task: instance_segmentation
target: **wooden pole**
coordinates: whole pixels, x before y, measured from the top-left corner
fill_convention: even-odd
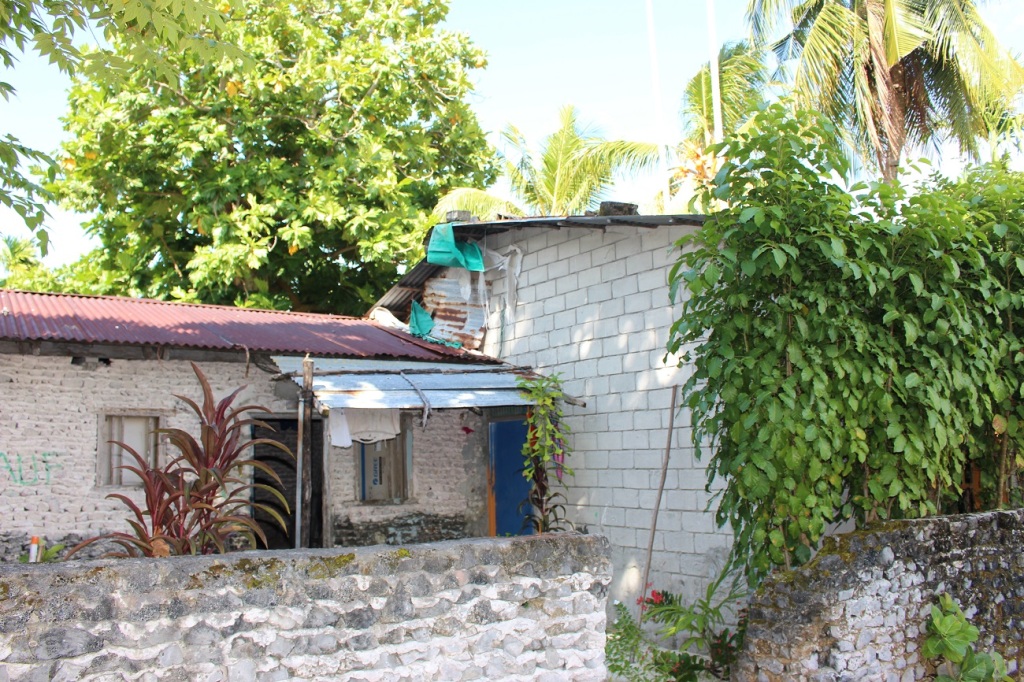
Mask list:
[[[292,510],[293,528],[292,527],[294,548],[299,550],[302,546],[302,541],[303,485],[304,454],[303,452],[304,430],[305,391],[300,388],[297,413],[297,436],[295,449],[296,463],[295,494],[295,502]]]
[[[652,519],[647,549],[640,595],[642,600],[646,593],[652,557],[654,540],[661,501],[666,480],[673,435],[678,393],[678,387],[673,386],[670,407],[670,418],[666,445],[664,453],[659,485],[652,515]]]
[[[313,374],[314,363],[307,355],[303,363],[302,412],[299,430],[299,436],[301,440],[300,451],[305,455],[297,465],[302,466],[299,472],[301,494],[298,512],[298,520],[301,525],[301,531],[296,534],[301,542],[301,547],[309,547],[311,534],[312,464],[313,457],[312,446]]]

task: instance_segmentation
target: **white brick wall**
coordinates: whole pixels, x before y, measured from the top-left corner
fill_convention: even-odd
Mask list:
[[[0,355],[0,516],[3,532],[62,537],[69,534],[93,535],[112,530],[127,530],[124,504],[104,498],[109,493],[132,489],[96,486],[96,465],[100,421],[106,413],[132,409],[157,411],[163,415],[163,425],[194,431],[198,425],[185,404],[173,397],[176,393],[201,401],[200,387],[188,362],[171,360],[159,361],[112,360],[110,365],[88,369],[70,364],[72,358]],[[481,520],[481,534],[486,534],[487,428],[484,418],[467,410],[435,410],[424,429],[417,412],[413,422],[412,499],[401,505],[366,505],[357,501],[358,480],[354,450],[328,447],[328,493],[333,514],[349,515],[353,521],[380,520],[413,513],[462,514]],[[252,365],[246,377],[244,363],[209,362],[199,363],[219,397],[242,385],[249,386],[235,404],[257,404],[280,416],[295,416],[296,402],[275,397],[269,375]]]
[[[133,409],[156,410],[162,414],[164,426],[195,430],[198,424],[187,407],[172,394],[180,394],[202,401],[198,382],[188,362],[172,360],[117,360],[91,369],[71,364],[71,357],[39,357],[28,355],[0,355],[0,467],[0,514],[4,531],[60,537],[70,533],[89,535],[111,530],[127,530],[125,505],[105,498],[108,493],[128,489],[97,486],[97,453],[100,421],[106,413]],[[258,404],[273,412],[294,413],[294,405],[275,397],[267,374],[251,365],[247,377],[244,363],[209,362],[200,364],[219,398],[243,384],[249,386],[235,405]]]
[[[663,361],[670,326],[677,313],[669,299],[667,277],[675,255],[670,247],[690,228],[664,227],[653,229],[621,227],[602,231],[579,228],[526,229],[488,237],[487,247],[500,252],[512,242],[524,251],[514,326],[500,330],[506,293],[504,272],[491,281],[491,309],[483,352],[548,373],[560,373],[566,391],[587,401],[587,408],[567,408],[574,452],[569,463],[578,471],[569,494],[572,520],[608,535],[613,545],[614,577],[611,597],[627,601],[637,597],[669,422],[670,387],[681,385],[689,372]],[[690,435],[688,414],[680,413],[676,418],[670,466],[659,519],[650,579],[659,587],[690,594],[702,589],[708,578],[716,572],[729,545],[729,535],[715,527],[713,512],[707,512],[704,465],[696,459]]]
[[[449,515],[461,514],[482,521],[481,535],[486,532],[487,426],[485,419],[468,410],[440,410],[431,412],[426,427],[422,427],[421,412],[410,412],[412,428],[412,469],[410,498],[402,504],[365,504],[359,501],[359,479],[357,465],[357,447],[349,448],[328,447],[328,460],[332,514],[340,516],[347,516],[355,523],[388,519],[418,513]]]

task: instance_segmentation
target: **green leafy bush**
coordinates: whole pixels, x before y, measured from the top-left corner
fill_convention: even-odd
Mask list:
[[[683,390],[698,448],[711,453],[707,484],[722,481],[716,520],[735,532],[734,560],[745,566],[752,584],[774,566],[807,562],[827,528],[838,521],[917,517],[960,509],[967,476],[981,483],[970,509],[1008,505],[1019,492],[1024,354],[1016,320],[1024,313],[1024,176],[995,165],[978,169],[958,183],[934,177],[912,194],[905,185],[880,183],[845,186],[848,167],[834,127],[818,115],[774,105],[757,116],[749,128],[717,147],[716,154],[727,159],[703,199],[721,206],[697,233],[677,244],[684,251],[669,275],[674,296],[682,299],[681,315],[671,328],[668,350],[697,368]]]
[[[177,395],[198,417],[200,426],[198,438],[179,428],[158,430],[179,453],[161,468],[152,468],[135,450],[123,443],[116,443],[136,459],[137,466],[124,466],[141,479],[145,500],[142,507],[126,494],[112,493],[106,497],[123,502],[133,516],[127,520],[132,532],[114,532],[85,540],[71,550],[70,555],[99,540],[111,541],[124,550],[109,555],[127,557],[225,553],[229,539],[241,538],[249,548],[256,548],[256,537],[267,543],[263,530],[250,514],[250,509],[257,508],[269,515],[286,529],[284,520],[273,507],[251,502],[250,493],[256,487],[270,492],[287,512],[287,502],[277,489],[269,485],[249,483],[248,469],[259,469],[280,485],[279,476],[264,463],[243,456],[247,450],[261,444],[278,448],[292,455],[284,445],[268,439],[244,440],[243,435],[253,426],[270,429],[269,424],[242,416],[247,412],[268,410],[255,405],[233,406],[243,386],[218,402],[205,375],[196,364],[191,363],[204,393],[201,405],[187,397]]]
[[[746,628],[746,611],[735,611],[736,604],[745,599],[747,592],[740,584],[740,576],[733,572],[726,571],[709,584],[703,597],[687,605],[677,594],[655,589],[637,600],[641,608],[639,623],[622,603],[615,603],[616,617],[608,631],[606,645],[606,661],[609,671],[628,680],[669,680],[681,682],[704,679],[728,679],[744,639]],[[659,624],[658,634],[663,638],[679,637],[673,649],[653,640],[641,626],[642,622]],[[718,595],[727,582],[729,593],[723,596]],[[726,624],[734,618],[737,624],[734,630]]]
[[[1014,682],[1006,673],[1005,662],[999,653],[976,652],[973,645],[978,640],[979,632],[968,620],[955,600],[947,594],[940,594],[937,600],[939,605],[932,605],[930,617],[927,624],[928,632],[923,649],[925,658],[940,661],[940,673],[936,678],[936,682]]]

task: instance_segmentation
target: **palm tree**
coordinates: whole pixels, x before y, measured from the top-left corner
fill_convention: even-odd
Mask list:
[[[38,246],[30,239],[17,237],[10,235],[0,236],[0,271],[8,275],[18,271],[23,271],[37,268],[41,265],[38,256]]]
[[[985,138],[984,111],[993,102],[1012,102],[1024,83],[1024,69],[998,42],[979,15],[974,0],[749,0],[748,17],[756,43],[763,44],[785,13],[792,19],[792,31],[773,46],[781,62],[797,59],[793,85],[798,104],[825,112],[841,129],[850,131],[853,144],[867,157],[873,157],[885,179],[894,179],[904,149],[948,139],[958,142],[961,152],[977,159],[979,138]]]
[[[763,52],[744,41],[724,44],[718,56],[723,135],[736,133],[765,102],[765,91],[769,83],[768,71]],[[691,179],[698,185],[709,183],[715,172],[715,159],[706,153],[706,149],[715,139],[711,64],[705,64],[691,79],[686,86],[681,110],[684,126],[684,138],[677,150],[681,163],[674,176],[679,180]]]
[[[574,106],[565,106],[560,112],[560,127],[545,139],[539,155],[535,157],[521,132],[511,124],[501,134],[512,153],[512,159],[507,155],[502,158],[503,171],[518,202],[509,202],[485,191],[471,188],[457,188],[443,197],[434,209],[434,214],[442,218],[448,211],[465,210],[480,218],[492,219],[500,214],[521,216],[530,215],[566,215],[581,214],[596,207],[613,183],[615,173],[620,170],[636,171],[652,167],[657,162],[659,151],[655,144],[603,139],[591,129],[580,125]]]

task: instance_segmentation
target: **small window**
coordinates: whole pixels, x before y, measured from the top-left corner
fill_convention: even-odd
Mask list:
[[[407,470],[407,462],[411,435],[403,428],[402,433],[395,438],[371,443],[356,443],[361,480],[360,499],[366,502],[385,502],[398,503],[408,499]]]
[[[138,466],[137,460],[116,443],[124,443],[136,451],[152,468],[158,465],[159,440],[156,431],[159,427],[159,417],[150,415],[107,415],[102,418],[100,440],[98,451],[98,483],[102,486],[117,486],[138,487],[142,485],[141,479],[133,472],[119,467],[128,466]]]

